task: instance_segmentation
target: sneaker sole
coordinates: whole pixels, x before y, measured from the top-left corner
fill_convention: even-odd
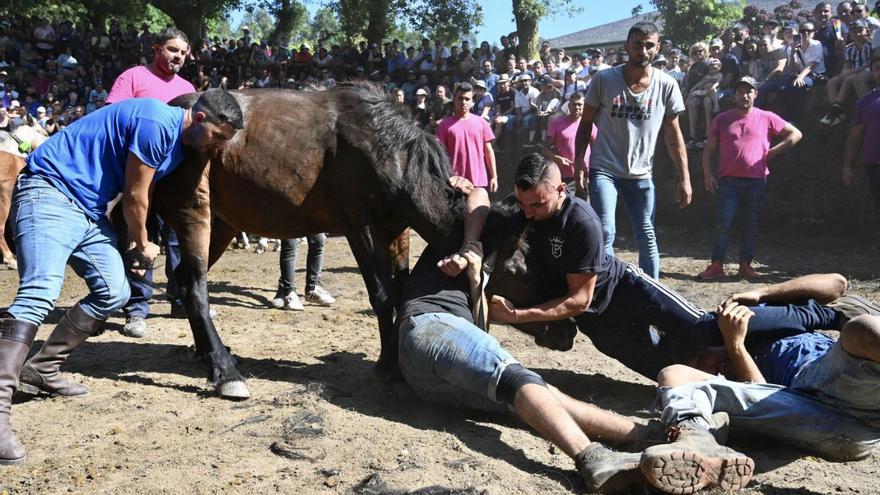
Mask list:
[[[77,398],[88,396],[90,391],[86,391],[84,394],[66,395],[56,392],[49,391],[34,385],[28,384],[20,381],[15,393],[21,393],[37,397],[49,397],[56,398],[54,397]]]
[[[717,487],[723,490],[737,490],[745,487],[751,479],[754,468],[754,461],[745,455],[734,455],[730,457],[717,457],[707,458],[697,453],[673,448],[665,452],[647,454],[641,459],[640,468],[648,484],[667,493],[676,494],[687,494],[694,493],[706,487]]]

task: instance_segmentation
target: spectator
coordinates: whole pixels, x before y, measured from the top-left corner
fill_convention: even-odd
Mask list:
[[[496,146],[499,141],[503,131],[506,127],[507,123],[514,114],[515,110],[515,104],[516,92],[511,88],[510,79],[507,74],[500,74],[498,82],[498,88],[496,100],[496,114],[493,120],[493,128]]]
[[[540,135],[538,138],[540,142],[544,142],[547,127],[550,119],[559,109],[561,102],[561,97],[559,92],[551,82],[551,79],[545,75],[540,88],[540,93],[536,100],[536,115],[538,119],[537,126]]]
[[[442,120],[437,129],[437,138],[449,154],[453,175],[466,178],[476,187],[486,188],[490,192],[496,192],[498,185],[497,172],[494,153],[491,143],[495,138],[490,127],[486,121],[470,113],[474,101],[473,88],[469,83],[461,83],[454,89],[454,113]]]
[[[680,84],[681,84],[686,74],[681,67],[681,49],[673,48],[670,52],[669,62],[663,70],[669,75]]]
[[[415,101],[412,108],[413,115],[420,128],[426,128],[430,122],[429,115],[429,109],[427,103],[428,91],[424,88],[419,88],[416,92]]]
[[[278,283],[278,288],[272,302],[272,306],[278,309],[284,309],[296,311],[303,311],[304,307],[300,301],[295,289],[295,266],[301,238],[282,240],[279,258],[281,276]],[[319,284],[322,272],[323,254],[326,237],[324,233],[306,236],[308,246],[306,284],[304,294],[306,301],[323,306],[330,306],[337,300]]]
[[[702,115],[705,119],[705,129],[707,133],[713,114],[719,110],[717,89],[723,78],[721,61],[711,56],[706,62],[707,70],[702,79],[689,90],[686,100],[686,105],[690,130],[690,138],[687,144],[687,148],[702,148],[705,134],[698,131],[698,124],[701,120],[700,110],[703,110]]]
[[[738,207],[742,205],[740,213],[743,226],[741,233],[742,239],[739,255],[739,276],[750,280],[759,276],[752,266],[757,234],[758,218],[763,205],[770,160],[796,144],[802,136],[799,130],[774,113],[754,107],[758,84],[753,78],[747,76],[740,79],[735,88],[735,108],[720,114],[712,121],[702,159],[705,189],[713,194],[718,191],[716,207],[716,232],[711,264],[698,276],[705,280],[712,280],[725,275],[723,267],[731,229]],[[716,150],[720,150],[718,181],[710,168]],[[779,142],[771,148],[771,141],[778,138]]]
[[[478,79],[473,82],[473,98],[474,104],[470,111],[489,123],[494,115],[494,100],[491,94],[487,93],[486,85],[483,80]]]
[[[784,74],[787,60],[787,55],[785,49],[781,48],[774,48],[774,40],[767,36],[763,36],[758,43],[758,52],[760,57],[756,63],[757,76],[753,76],[759,83],[780,77]]]
[[[843,183],[848,187],[853,187],[856,183],[854,168],[857,158],[861,158],[868,180],[868,185],[874,200],[876,213],[880,208],[880,89],[875,89],[860,99],[856,104],[852,119],[851,127],[846,144],[842,174]],[[880,84],[880,57],[874,55],[871,61],[870,70],[876,84]]]
[[[481,70],[477,77],[481,80],[485,82],[487,91],[493,98],[497,95],[497,91],[496,87],[499,76],[494,70],[494,67],[491,61],[487,60],[482,62],[481,66]]]
[[[813,11],[814,23],[810,23],[811,27],[811,39],[819,42],[823,48],[822,52],[823,70],[826,66],[828,74],[836,74],[838,70],[838,55],[842,50],[845,39],[841,20],[832,18],[832,7],[830,3],[824,1],[817,4]],[[867,18],[867,6],[857,4],[852,7],[853,19]],[[807,49],[806,42],[803,49]],[[803,33],[803,24],[800,29]]]
[[[765,81],[759,90],[759,107],[765,107],[767,94],[778,93],[778,106],[783,117],[790,121],[798,120],[801,114],[803,106],[802,102],[807,90],[813,86],[817,79],[824,79],[826,69],[824,64],[823,45],[819,42],[813,39],[814,26],[810,21],[800,25],[800,36],[792,30],[794,37],[786,67],[786,75],[780,78]]]
[[[678,187],[680,208],[690,204],[692,194],[686,152],[677,117],[685,108],[678,85],[671,77],[650,67],[650,62],[659,48],[658,28],[653,23],[639,22],[629,29],[625,46],[629,57],[625,64],[596,73],[588,91],[584,113],[577,136],[576,160],[582,160],[590,141],[590,134],[594,121],[599,130],[596,140],[592,145],[590,168],[590,195],[602,225],[605,253],[612,256],[615,233],[615,214],[618,194],[622,193],[639,248],[639,265],[650,277],[659,278],[659,252],[654,231],[654,185],[651,177],[654,152],[660,128],[664,128],[664,140],[681,178]]]
[[[435,88],[433,101],[431,103],[429,114],[429,126],[428,131],[434,133],[437,127],[444,118],[452,114],[452,100],[447,97],[447,87],[441,84]]]
[[[90,91],[86,108],[86,112],[90,113],[103,106],[108,98],[108,93],[103,86],[102,81],[99,80],[95,82],[95,88]]]
[[[517,76],[516,82],[518,86],[518,90],[514,94],[514,113],[509,116],[505,127],[507,131],[513,131],[518,128],[524,129],[528,131],[528,142],[534,141],[535,134],[537,103],[537,99],[540,93],[536,88],[531,85],[532,79],[529,74],[524,73]]]
[[[562,179],[566,183],[568,192],[586,200],[588,199],[587,185],[589,169],[589,146],[583,159],[577,162],[575,160],[575,140],[578,128],[583,114],[584,104],[584,95],[576,92],[569,101],[569,110],[568,114],[552,120],[548,127],[546,140],[542,151],[544,156],[556,163],[559,167]],[[597,130],[594,124],[591,133],[591,139],[595,139]]]
[[[705,61],[708,55],[709,49],[707,44],[703,42],[699,42],[692,45],[689,49],[689,65],[682,89],[682,91],[687,92],[705,76],[706,68]]]
[[[554,83],[560,89],[562,102],[567,103],[577,93],[585,93],[588,87],[586,83],[577,79],[577,72],[573,69],[569,69],[565,71],[563,82],[554,81]]]
[[[847,116],[844,107],[853,90],[855,80],[862,78],[870,63],[872,45],[868,42],[869,36],[869,29],[867,23],[863,20],[855,20],[850,25],[849,35],[852,42],[844,49],[844,58],[842,70],[839,74],[828,81],[827,90],[829,99],[832,103],[830,111],[819,121],[824,125],[835,126],[843,122]]]
[[[760,73],[759,64],[761,57],[758,48],[759,39],[755,37],[748,37],[743,44],[743,57],[740,63],[740,72],[741,76],[748,76],[757,79]]]

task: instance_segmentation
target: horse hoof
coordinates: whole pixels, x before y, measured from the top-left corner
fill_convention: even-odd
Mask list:
[[[233,400],[244,400],[250,398],[250,394],[247,386],[244,381],[231,381],[218,385],[216,388],[217,393],[223,398]]]

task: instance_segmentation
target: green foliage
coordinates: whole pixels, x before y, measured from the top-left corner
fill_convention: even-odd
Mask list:
[[[398,18],[403,19],[409,26],[433,39],[440,39],[449,44],[457,41],[474,32],[476,27],[482,24],[483,20],[482,6],[475,0],[423,0],[419,1],[399,2],[396,10]]]
[[[83,3],[60,0],[46,0],[37,2],[32,0],[6,0],[0,3],[0,15],[4,16],[21,15],[26,17],[37,16],[48,20],[51,22],[65,20],[73,20],[83,19],[88,16],[88,12]]]
[[[254,42],[258,42],[262,40],[268,40],[271,33],[274,27],[275,22],[274,18],[262,5],[245,11],[245,15],[233,31],[233,36],[239,38],[243,36],[243,32],[241,30],[242,26],[249,26]]]
[[[672,39],[677,46],[684,47],[698,41],[704,41],[714,36],[718,36],[725,29],[741,18],[745,2],[741,0],[724,1],[712,0],[650,0],[651,5],[656,8],[656,19],[663,22],[663,35]],[[633,10],[634,15],[642,11],[640,6]]]

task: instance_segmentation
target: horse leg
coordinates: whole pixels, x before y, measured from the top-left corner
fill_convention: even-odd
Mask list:
[[[367,226],[346,236],[359,267],[369,294],[369,300],[379,322],[379,328],[381,349],[379,359],[377,363],[377,368],[387,379],[395,379],[399,377],[398,356],[398,332],[394,325],[393,319],[395,306],[390,265],[387,259],[388,253],[388,245],[383,249],[377,242],[380,236],[376,234],[371,226]]]
[[[383,243],[387,243],[389,247],[388,251],[391,274],[393,281],[393,294],[395,306],[395,310],[399,311],[403,298],[403,294],[409,279],[409,260],[410,232],[409,228],[403,228],[402,231],[398,229],[387,230],[383,231],[382,239]]]
[[[7,153],[0,153],[0,255],[2,255],[3,263],[10,269],[17,269],[17,263],[10,247],[6,239],[6,233],[7,221],[10,213],[13,191],[18,175],[25,164],[24,160],[14,155]]]

